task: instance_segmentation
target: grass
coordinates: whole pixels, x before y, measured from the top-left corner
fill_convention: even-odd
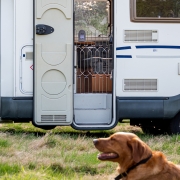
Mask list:
[[[93,131],[89,132],[85,131],[77,131],[69,127],[57,127],[53,130],[47,131],[37,128],[30,124],[3,124],[0,128],[0,179],[5,180],[46,180],[90,180],[94,179],[103,180],[113,179],[116,175],[116,168],[117,164],[109,162],[102,162],[96,159],[98,152],[94,147],[92,142],[93,138],[106,137],[115,132],[122,131],[135,133],[154,150],[162,151],[167,156],[168,160],[172,161],[177,164],[180,164],[180,135],[160,135],[156,136],[144,134],[140,128],[130,126],[128,122],[120,124],[112,130],[106,131]]]

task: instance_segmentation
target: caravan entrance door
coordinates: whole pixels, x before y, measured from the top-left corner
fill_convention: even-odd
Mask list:
[[[34,115],[33,119],[34,123],[38,126],[54,125],[68,125],[72,123],[73,117],[73,84],[72,80],[73,64],[73,0],[60,1],[62,0],[34,0]]]

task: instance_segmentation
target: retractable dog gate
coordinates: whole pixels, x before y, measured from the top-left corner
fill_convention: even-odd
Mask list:
[[[82,42],[75,42],[76,52],[76,93],[111,93],[112,91],[112,80],[111,76],[112,66],[112,58],[111,45],[109,42],[108,38],[97,38],[95,39],[90,41]]]
[[[110,6],[109,1],[100,0],[99,2],[93,1],[86,1],[76,0],[75,3],[75,55],[76,89],[75,93],[112,93],[112,81],[111,77],[112,65],[112,46],[110,38],[111,30]]]

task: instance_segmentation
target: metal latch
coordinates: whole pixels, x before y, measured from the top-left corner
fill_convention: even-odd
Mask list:
[[[50,34],[54,32],[54,28],[50,26],[42,24],[38,24],[37,26],[36,24],[36,34],[41,35],[45,35]]]
[[[113,79],[113,74],[114,70],[111,70],[110,79]]]

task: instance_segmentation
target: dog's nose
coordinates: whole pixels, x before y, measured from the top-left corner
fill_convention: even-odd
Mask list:
[[[98,141],[98,139],[94,139],[93,141],[94,145],[96,145]]]

